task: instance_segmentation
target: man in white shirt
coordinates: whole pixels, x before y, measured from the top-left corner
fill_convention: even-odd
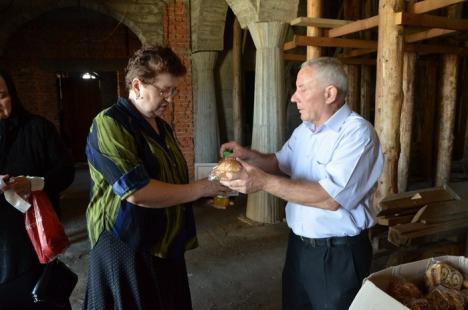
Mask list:
[[[221,145],[221,153],[228,148],[245,168],[238,174],[230,174],[220,183],[244,194],[263,190],[287,201],[286,217],[290,232],[283,275],[283,309],[347,309],[361,285],[363,278],[368,275],[372,258],[372,249],[366,231],[376,223],[371,209],[373,192],[383,167],[383,156],[377,135],[371,124],[349,108],[345,101],[347,89],[347,77],[340,62],[333,58],[323,57],[303,63],[297,76],[296,91],[290,100],[296,103],[303,123],[297,127],[290,138],[276,154],[264,154],[245,148],[234,141]]]

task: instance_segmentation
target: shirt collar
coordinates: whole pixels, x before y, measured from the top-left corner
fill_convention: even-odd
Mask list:
[[[329,128],[335,131],[339,131],[341,127],[341,126],[346,119],[351,113],[352,112],[348,105],[346,103],[337,111],[323,124],[318,128],[316,128],[315,124],[311,122],[305,121],[307,122],[304,122],[306,127],[310,129],[312,132],[317,133],[326,128]]]

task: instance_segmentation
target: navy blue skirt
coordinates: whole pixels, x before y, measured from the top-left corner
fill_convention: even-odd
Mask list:
[[[187,310],[192,309],[190,293],[184,257],[167,259],[155,257],[146,252],[136,251],[125,243],[108,232],[103,232],[90,254],[87,290],[83,309],[99,310],[114,309],[128,309]]]

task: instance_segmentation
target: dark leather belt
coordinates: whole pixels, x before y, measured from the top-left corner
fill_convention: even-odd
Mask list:
[[[361,233],[355,236],[332,237],[324,238],[309,238],[301,236],[295,234],[291,231],[293,235],[304,243],[309,245],[313,247],[325,247],[340,246],[350,244],[354,244],[368,237],[368,229],[361,231]]]

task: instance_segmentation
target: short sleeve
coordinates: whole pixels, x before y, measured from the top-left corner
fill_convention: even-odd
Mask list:
[[[291,136],[282,147],[279,151],[275,153],[276,158],[278,162],[279,169],[284,173],[288,175],[292,175],[292,171],[291,162],[292,156],[291,156],[294,151],[296,142],[297,140],[298,131],[300,130],[300,126],[296,128]]]
[[[97,172],[99,172],[103,177],[112,187],[114,193],[124,199],[148,184],[150,179],[141,159],[139,158],[138,151],[134,136],[113,118],[105,114],[101,113],[94,119],[88,138],[86,150],[86,154],[89,162]]]
[[[324,189],[331,196],[342,206],[346,209],[353,209],[374,187],[382,170],[383,164],[383,158],[377,136],[371,127],[363,126],[351,130],[342,137],[333,153],[330,162],[325,164],[325,176],[318,182]]]

